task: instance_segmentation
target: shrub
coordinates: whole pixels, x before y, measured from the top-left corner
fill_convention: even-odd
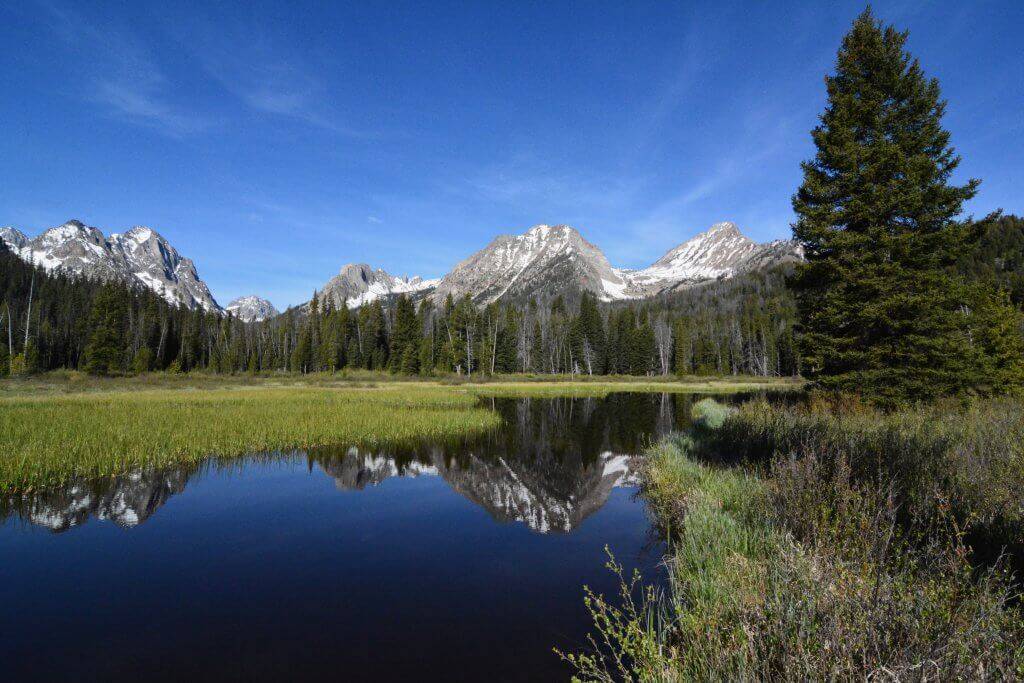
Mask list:
[[[695,424],[701,428],[714,430],[721,427],[731,412],[731,408],[711,398],[705,398],[695,403],[691,410],[691,413]]]
[[[1024,489],[1024,404],[1019,400],[1003,398],[972,402],[966,405],[950,404],[883,413],[850,401],[840,403],[812,402],[806,405],[780,406],[763,401],[748,403],[727,418],[721,428],[708,437],[708,451],[734,455],[763,467],[774,460],[813,458],[826,472],[838,467],[848,468],[850,481],[873,488],[890,487],[899,510],[898,519],[905,529],[926,529],[939,516],[949,514],[966,534],[976,552],[993,558],[1005,548],[1019,552],[1024,534],[1024,501],[1019,492]]]
[[[587,597],[596,630],[589,653],[567,658],[585,680],[903,680],[1018,679],[1024,676],[1024,627],[1011,576],[1001,558],[981,567],[971,562],[965,523],[1015,518],[1009,498],[1013,484],[996,480],[1009,474],[1019,454],[1020,417],[1011,404],[995,402],[950,411],[886,416],[853,405],[843,414],[819,406],[797,409],[754,403],[727,417],[719,430],[670,437],[651,450],[643,477],[645,494],[670,544],[668,590],[641,590],[623,580],[621,608],[594,594]],[[715,455],[715,448],[732,448],[759,454],[757,467],[722,467],[697,462],[696,455]],[[992,491],[966,491],[978,482]],[[922,472],[913,472],[913,459],[922,461]]]

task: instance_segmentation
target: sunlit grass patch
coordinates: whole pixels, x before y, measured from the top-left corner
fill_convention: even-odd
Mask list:
[[[634,378],[630,381],[501,381],[478,384],[465,383],[458,386],[481,396],[508,397],[603,397],[616,392],[698,394],[726,394],[765,391],[775,391],[801,388],[802,384],[786,379],[766,378],[762,380],[730,381],[712,379],[688,381],[646,380],[642,378]]]
[[[231,456],[253,451],[292,449],[337,444],[382,445],[416,439],[450,437],[493,428],[500,423],[499,415],[478,406],[475,396],[445,388],[397,384],[386,388],[250,388],[97,392],[68,395],[22,396],[0,399],[0,491],[9,492],[59,483],[78,476],[107,476],[142,466],[162,466],[200,460],[212,455]]]

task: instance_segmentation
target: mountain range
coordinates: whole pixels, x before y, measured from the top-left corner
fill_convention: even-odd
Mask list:
[[[569,225],[537,225],[519,235],[500,235],[438,279],[396,276],[364,264],[347,264],[318,291],[321,302],[352,307],[402,293],[439,302],[468,295],[479,305],[502,300],[523,300],[589,292],[604,302],[645,298],[706,282],[732,277],[802,258],[800,247],[793,241],[755,242],[744,235],[733,222],[721,222],[674,248],[645,269],[633,270],[613,267],[602,251]],[[0,228],[0,240],[17,255],[50,271],[58,270],[85,277],[121,280],[150,288],[172,304],[209,311],[228,312],[245,321],[265,320],[279,314],[270,302],[257,296],[244,296],[221,308],[199,275],[192,260],[182,256],[165,238],[151,228],[140,226],[105,237],[100,230],[73,219],[32,238],[11,227]]]
[[[145,226],[136,226],[121,234],[111,234],[108,239],[98,228],[87,226],[76,219],[49,229],[31,240],[23,233],[11,227],[0,228],[0,240],[24,260],[43,267],[47,271],[61,270],[70,274],[107,280],[114,279],[140,284],[159,294],[172,304],[218,312],[219,307],[205,283],[199,277],[193,261],[182,256],[157,232]]]
[[[439,279],[428,280],[417,277],[398,277],[364,264],[348,264],[320,290],[321,301],[352,307],[404,292],[441,303],[450,295],[457,299],[467,294],[478,304],[488,304],[500,300],[525,300],[531,298],[549,298],[559,294],[589,292],[605,302],[644,298],[694,285],[755,271],[802,258],[801,248],[793,241],[756,242],[745,236],[733,222],[721,222],[669,251],[649,267],[638,270],[614,268],[600,249],[585,239],[577,229],[567,225],[536,225],[520,235],[500,235],[485,247],[457,264],[449,273]]]

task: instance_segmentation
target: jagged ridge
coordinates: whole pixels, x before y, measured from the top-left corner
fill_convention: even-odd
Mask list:
[[[157,232],[145,226],[136,226],[121,234],[115,233],[106,238],[100,230],[73,219],[31,238],[11,227],[0,228],[0,237],[12,251],[24,260],[41,266],[48,271],[60,270],[85,277],[140,283],[164,297],[170,303],[191,308],[200,307],[209,311],[219,311],[220,307],[199,275],[192,260],[182,256]]]
[[[743,235],[733,222],[721,222],[671,250],[646,269],[636,270],[614,268],[600,249],[588,241],[573,227],[566,225],[536,225],[520,235],[500,235],[484,248],[459,263],[442,279],[399,278],[364,264],[348,264],[322,288],[321,297],[339,307],[343,303],[350,307],[402,292],[431,297],[438,304],[450,296],[459,298],[467,294],[478,304],[487,304],[502,299],[549,298],[559,294],[591,292],[604,301],[639,299],[675,289],[750,272],[802,257],[799,247],[792,241],[777,241],[760,244]]]

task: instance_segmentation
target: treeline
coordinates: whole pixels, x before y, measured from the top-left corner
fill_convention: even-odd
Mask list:
[[[785,287],[783,273],[773,272],[738,278],[631,305],[600,303],[590,294],[569,302],[560,296],[550,301],[477,307],[468,298],[436,305],[427,300],[416,303],[403,295],[389,302],[379,300],[351,310],[324,305],[315,292],[308,306],[293,308],[271,320],[248,324],[226,315],[174,307],[149,290],[117,282],[101,283],[31,267],[0,246],[0,373],[22,373],[68,368],[103,374],[203,370],[228,373],[281,371],[312,372],[358,368],[406,374],[454,373],[463,375],[526,372],[543,373],[618,374],[792,375],[800,373],[793,337],[794,304]]]
[[[974,249],[965,251],[958,260],[958,267],[962,273],[977,278],[990,280],[1009,293],[1012,301],[1019,306],[1024,304],[1024,219],[1013,215],[1003,215],[988,223],[987,227],[980,237]]]
[[[559,296],[548,302],[532,301],[523,305],[500,304],[478,307],[467,297],[435,305],[428,300],[416,305],[403,294],[388,308],[379,300],[354,310],[323,308],[315,294],[304,318],[289,310],[284,316],[287,327],[299,326],[289,369],[297,371],[328,371],[347,367],[388,370],[405,374],[541,373],[662,375],[669,374],[715,374],[793,375],[799,372],[792,333],[795,306],[784,288],[782,274],[774,273],[730,282],[648,302],[610,306],[599,303],[592,294],[583,294],[574,305]]]
[[[212,367],[223,348],[218,342],[222,328],[233,323],[219,315],[175,307],[148,289],[119,282],[105,283],[57,272],[51,273],[24,262],[0,243],[0,373],[22,374],[62,368],[85,369],[98,374]]]
[[[285,371],[312,372],[358,368],[408,374],[577,373],[581,374],[790,376],[802,373],[796,330],[797,308],[784,271],[776,270],[724,280],[638,302],[605,304],[590,295],[478,307],[467,298],[435,304],[403,297],[365,304],[357,309],[334,309],[315,294],[308,305],[291,309],[271,320],[248,324],[227,315],[175,307],[145,287],[93,281],[31,267],[0,244],[0,374],[71,368],[99,374],[203,370],[228,373]],[[967,276],[996,282],[1019,305],[1024,299],[1024,219],[1006,215],[990,224],[974,250],[961,256],[957,266]]]

